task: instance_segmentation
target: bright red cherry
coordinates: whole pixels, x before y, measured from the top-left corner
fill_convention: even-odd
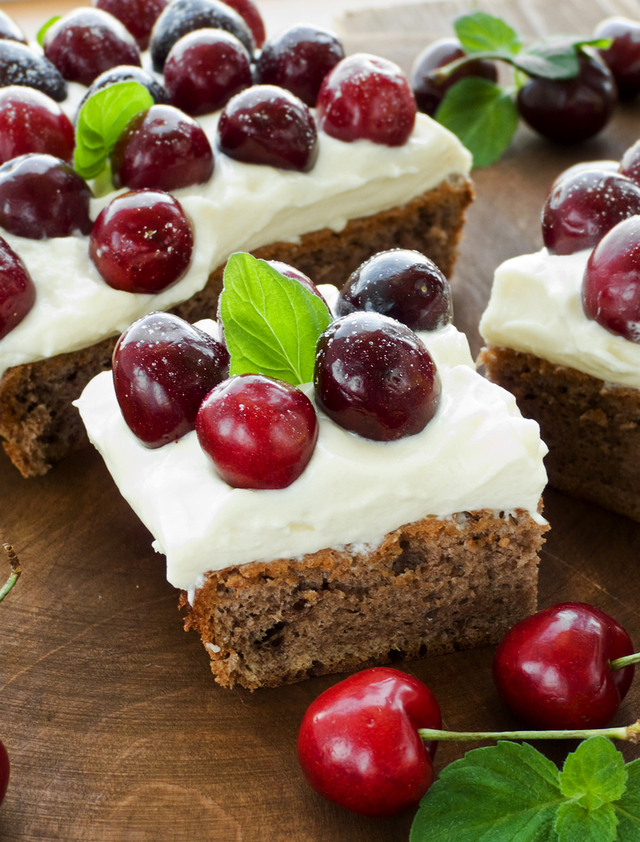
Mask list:
[[[640,92],[640,22],[618,16],[609,18],[600,22],[594,32],[594,38],[613,39],[609,49],[598,51],[613,74],[618,88],[619,93],[622,98],[631,98]]]
[[[109,13],[118,19],[134,37],[140,50],[147,50],[151,31],[156,20],[170,0],[95,0],[95,7]]]
[[[611,332],[618,334],[635,343],[640,343],[640,216],[632,216],[615,226],[598,244],[590,256],[584,274],[582,290],[582,301],[585,315]]]
[[[202,401],[209,391],[228,376],[229,354],[223,345],[201,330],[172,314],[159,312],[148,315],[137,321],[120,337],[113,354],[113,374],[116,396],[125,422],[146,447],[157,448],[176,440],[194,429],[198,410]]]
[[[27,46],[14,40],[0,39],[0,86],[21,85],[36,89],[49,96],[57,102],[62,102],[67,96],[67,86],[63,77],[55,65],[41,54],[36,53]]]
[[[0,804],[2,804],[8,787],[10,775],[10,765],[8,753],[2,741],[0,741]]]
[[[391,816],[416,805],[432,783],[433,775],[432,759],[436,744],[425,746],[417,732],[418,728],[441,728],[441,714],[437,700],[428,688],[415,678],[392,668],[379,667],[357,673],[328,689],[313,702],[305,713],[298,736],[298,759],[309,784],[326,799],[362,815],[376,817]]]
[[[71,164],[75,142],[74,129],[72,123],[56,102],[36,89],[18,85],[0,88],[0,164],[24,154],[33,152],[46,153]]]
[[[19,256],[14,252],[4,239],[0,238],[0,339],[7,335],[11,330],[17,326],[32,308],[36,297],[36,290],[30,275]]]
[[[318,422],[314,406],[304,393],[288,383],[256,374],[247,374],[232,377],[215,388],[202,403],[196,421],[196,431],[202,448],[209,455],[221,477],[232,487],[263,489],[281,489],[289,486],[301,475],[312,456],[318,436]]]
[[[615,671],[610,668],[611,661],[633,653],[633,646],[627,633],[614,619],[593,606],[582,603],[563,603],[545,609],[518,623],[509,631],[496,650],[493,669],[494,680],[501,697],[522,719],[538,728],[573,729],[604,726],[613,718],[632,681],[634,669],[632,665]]]
[[[406,78],[398,66],[388,60],[365,54],[354,54],[342,60],[324,79],[317,100],[317,115],[319,127],[332,137],[348,142],[363,139],[390,146],[399,146],[406,142],[414,127],[416,111],[415,99]]]
[[[256,45],[259,49],[264,44],[266,35],[264,22],[256,5],[250,0],[225,0],[225,3],[236,11],[244,20],[251,32]]]

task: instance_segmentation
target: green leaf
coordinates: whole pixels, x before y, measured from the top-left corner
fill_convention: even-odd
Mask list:
[[[468,77],[459,81],[448,90],[436,113],[436,120],[454,133],[469,150],[473,154],[473,167],[484,167],[498,160],[510,143],[517,128],[519,119],[511,94],[488,80],[477,77]]]
[[[446,767],[422,800],[411,830],[410,842],[523,842],[558,842],[554,824],[557,810],[563,799],[559,786],[559,772],[555,765],[530,745],[501,741],[495,746],[468,751],[465,756]]]
[[[332,316],[324,303],[300,283],[282,275],[263,260],[258,260],[249,254],[237,253],[230,257],[224,272],[224,286],[221,296],[221,314],[227,346],[231,357],[230,374],[259,373],[286,381],[294,385],[309,382],[313,379],[316,343],[320,335],[332,321]]]
[[[574,752],[568,755],[560,775],[560,785],[563,796],[573,800],[586,810],[597,810],[602,805],[619,800],[626,788],[628,774],[621,754],[607,738],[600,736],[596,736],[583,741]]]
[[[627,777],[627,788],[621,798],[612,805],[618,819],[618,842],[637,842],[640,838],[640,760],[636,760],[626,765]]]
[[[513,65],[530,76],[557,80],[574,78],[579,73],[579,51],[584,47],[606,48],[610,42],[605,39],[594,39],[588,40],[567,36],[550,36],[532,45],[524,50],[512,60]]]
[[[558,842],[616,842],[618,821],[612,804],[604,804],[593,810],[588,810],[573,801],[567,801],[558,808],[555,828],[558,835]]]
[[[36,37],[38,43],[42,48],[44,44],[44,39],[48,30],[52,27],[51,26],[61,19],[62,15],[57,15],[52,17],[44,23],[38,31]]]
[[[92,95],[84,104],[78,117],[76,129],[76,145],[74,153],[74,168],[85,179],[96,178],[103,170],[118,138],[132,117],[139,112],[154,105],[151,95],[145,87],[135,81],[123,81],[101,90]]]
[[[517,54],[521,48],[521,41],[516,32],[501,19],[480,11],[456,18],[453,24],[457,36],[461,43],[463,50],[467,53],[475,53],[484,52],[499,53],[509,56]]]

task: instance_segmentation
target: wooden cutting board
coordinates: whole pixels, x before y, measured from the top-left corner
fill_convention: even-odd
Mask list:
[[[63,462],[44,478],[26,481],[0,456],[0,540],[13,542],[23,562],[24,576],[0,609],[0,735],[11,753],[11,786],[0,812],[0,837],[3,841],[174,842],[280,842],[396,842],[407,840],[412,814],[377,822],[357,817],[328,804],[309,789],[296,766],[295,743],[300,720],[310,701],[339,678],[326,677],[279,689],[254,692],[220,689],[212,680],[205,651],[194,634],[183,633],[176,592],[165,582],[163,558],[152,551],[150,535],[124,503],[96,452],[88,450]],[[506,257],[540,248],[539,214],[549,183],[559,171],[578,160],[618,157],[640,134],[640,104],[620,106],[611,125],[598,137],[580,147],[555,148],[523,128],[500,163],[474,174],[478,197],[470,212],[454,281],[456,324],[468,333],[474,351],[479,350],[478,321],[488,296],[493,270]],[[552,526],[540,568],[540,605],[575,599],[594,603],[623,623],[640,646],[640,524],[547,490],[544,509]],[[448,729],[507,728],[517,725],[495,694],[491,674],[492,648],[409,663],[402,667],[428,684],[440,700]],[[391,34],[389,21],[405,16],[378,11],[343,18],[349,46],[374,51],[392,36],[406,67],[417,51],[413,26]],[[510,5],[521,11],[535,9],[550,32],[559,29],[569,4],[540,2]],[[624,725],[640,715],[640,676],[615,720]],[[443,28],[443,3],[418,6],[422,20]],[[442,745],[437,756],[437,769],[463,754],[463,747]],[[560,760],[567,747],[544,746],[552,758]],[[639,754],[637,749],[623,748],[627,760]]]

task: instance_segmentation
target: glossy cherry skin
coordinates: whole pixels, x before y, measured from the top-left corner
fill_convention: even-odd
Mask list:
[[[617,160],[604,160],[582,161],[570,166],[558,174],[552,183],[550,188],[550,192],[562,181],[566,178],[593,170],[597,170],[601,172],[618,172],[620,164]]]
[[[568,176],[558,182],[545,201],[542,213],[542,232],[544,244],[550,253],[564,255],[595,246],[602,237],[620,221],[640,212],[640,187],[625,176],[605,170],[588,169]]]
[[[404,249],[395,249],[376,254],[355,270],[342,288],[336,304],[336,315],[341,316],[360,310],[377,312],[401,322],[416,332],[435,330],[450,323],[453,315],[451,288],[448,281],[433,261],[418,252]]]
[[[140,50],[146,50],[148,46],[151,30],[158,16],[168,4],[169,0],[95,0],[95,7],[109,13],[118,19],[134,37]]]
[[[626,631],[612,618],[593,606],[583,603],[563,603],[545,609],[518,623],[508,632],[496,650],[493,667],[494,682],[503,700],[524,720],[535,727],[549,729],[602,728],[613,718],[632,681],[634,670],[633,665],[614,672],[610,667],[611,660],[634,653],[633,645]]]
[[[18,85],[0,88],[0,164],[24,154],[35,152],[50,154],[71,164],[75,142],[73,125],[57,103],[49,97],[36,89]]]
[[[331,136],[343,141],[350,142],[360,139],[366,139],[376,143],[392,146],[404,145],[411,133],[415,124],[416,103],[408,81],[398,66],[388,60],[365,54],[354,54],[342,60],[324,79],[317,100],[317,117],[319,127]]]
[[[640,92],[640,22],[621,17],[612,17],[600,22],[594,31],[594,38],[614,39],[609,49],[599,51],[600,55],[612,72],[616,81],[619,93],[622,98],[632,98]]]
[[[30,275],[19,256],[14,252],[4,239],[0,238],[0,340],[19,324],[32,308],[36,297],[36,290]]]
[[[434,362],[419,338],[404,325],[379,313],[358,311],[334,321],[320,337],[317,347],[314,375],[317,402],[330,418],[345,429],[375,441],[391,441],[419,433],[434,416],[440,401],[441,383]]]
[[[16,41],[0,39],[0,86],[21,85],[37,89],[49,96],[57,102],[61,102],[67,97],[67,86],[63,77],[54,64],[42,55],[34,52],[27,46]]]
[[[225,3],[237,12],[242,17],[249,28],[253,37],[255,44],[258,48],[262,47],[265,41],[266,34],[264,22],[256,5],[252,0],[225,0]]]
[[[135,322],[119,339],[113,354],[113,374],[116,396],[125,421],[134,434],[149,448],[157,448],[176,440],[194,429],[198,410],[204,398],[210,390],[228,376],[229,354],[223,345],[201,330],[176,316],[166,313],[152,313]]]
[[[10,776],[10,765],[8,753],[2,741],[0,741],[0,804],[2,804],[8,787]]]
[[[211,459],[222,479],[234,488],[279,489],[288,487],[302,474],[313,454],[318,436],[318,420],[313,404],[303,392],[287,383],[257,374],[246,374],[229,378],[210,392],[201,405],[196,422],[196,431],[201,446]]]
[[[345,808],[366,816],[379,817],[394,815],[416,805],[433,782],[432,758],[437,744],[424,745],[417,732],[418,728],[441,728],[441,713],[436,698],[426,686],[415,678],[392,668],[378,667],[359,672],[328,689],[313,702],[305,713],[299,732],[297,748],[298,759],[309,784],[323,797]]]
[[[633,216],[616,225],[598,244],[589,257],[583,278],[582,293],[583,308],[587,318],[593,319],[604,328],[633,342],[640,343],[640,216]]]

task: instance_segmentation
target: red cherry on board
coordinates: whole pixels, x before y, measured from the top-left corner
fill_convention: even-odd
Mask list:
[[[441,714],[436,698],[424,684],[412,676],[391,668],[379,667],[360,672],[335,685],[320,695],[306,711],[298,736],[298,759],[309,784],[325,798],[345,808],[366,816],[391,816],[417,804],[432,783],[433,775],[432,759],[436,744],[425,745],[417,732],[418,728],[440,728]]]
[[[593,606],[583,603],[563,603],[545,609],[518,623],[508,632],[496,650],[493,668],[494,681],[503,700],[525,721],[538,728],[574,729],[603,727],[613,718],[633,679],[634,667],[628,666],[613,671],[611,661],[634,653],[633,645],[626,631],[612,618]]]

